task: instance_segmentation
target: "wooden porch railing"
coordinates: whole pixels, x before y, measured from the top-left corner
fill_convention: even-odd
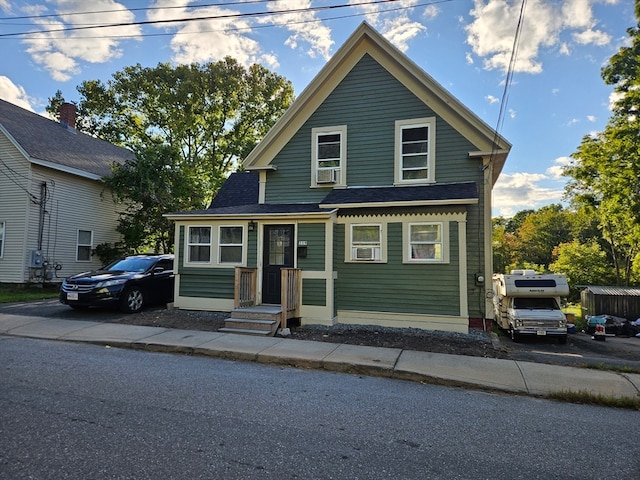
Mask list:
[[[300,269],[292,268],[281,268],[281,306],[282,310],[281,327],[283,329],[287,328],[287,322],[288,318],[296,318],[300,317],[301,296],[302,286],[302,277]]]
[[[256,304],[257,268],[237,267],[235,269],[234,294],[234,309],[252,306]]]

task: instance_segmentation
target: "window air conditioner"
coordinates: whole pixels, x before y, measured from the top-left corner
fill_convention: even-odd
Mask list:
[[[378,256],[379,249],[375,247],[358,247],[353,249],[354,251],[354,258],[357,260],[379,260],[379,254]]]
[[[317,178],[316,183],[320,184],[331,183],[337,183],[337,170],[333,168],[328,169],[318,169],[316,174]]]

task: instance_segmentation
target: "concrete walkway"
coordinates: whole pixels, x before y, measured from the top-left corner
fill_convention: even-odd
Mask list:
[[[229,359],[379,376],[446,385],[469,387],[486,390],[540,396],[561,392],[587,392],[594,395],[623,398],[640,398],[640,375],[516,361],[385,348],[297,340],[277,337],[265,337],[106,323],[0,314],[0,334],[41,339],[80,342],[157,351],[196,354]]]

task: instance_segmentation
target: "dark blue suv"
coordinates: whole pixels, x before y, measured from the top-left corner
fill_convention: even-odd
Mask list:
[[[130,256],[114,262],[107,266],[95,271],[82,273],[68,277],[63,281],[60,292],[60,302],[73,308],[104,307],[118,307],[123,311],[129,313],[139,312],[146,305],[172,302],[174,297],[174,274],[173,270],[174,256],[169,254],[161,255],[149,255]]]

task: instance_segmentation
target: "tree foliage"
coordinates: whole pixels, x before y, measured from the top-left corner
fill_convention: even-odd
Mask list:
[[[632,280],[633,264],[637,255],[640,242],[640,134],[640,28],[636,26],[627,30],[631,38],[631,46],[621,48],[601,71],[606,83],[613,86],[618,98],[613,107],[612,115],[603,131],[597,134],[585,136],[577,150],[572,156],[573,162],[564,169],[564,174],[570,178],[565,193],[575,207],[591,212],[597,220],[614,265],[617,284],[629,285]],[[640,2],[636,2],[636,14],[640,19]]]
[[[119,229],[129,249],[152,248],[160,252],[172,248],[173,236],[163,213],[204,208],[231,171],[237,169],[241,160],[251,151],[293,101],[293,88],[291,82],[259,65],[244,67],[235,60],[228,57],[215,63],[172,66],[165,62],[154,67],[130,66],[115,73],[107,83],[97,80],[84,81],[77,89],[81,98],[77,105],[76,129],[130,149],[136,153],[137,160],[118,167],[107,181],[118,199],[128,205],[120,221]],[[58,91],[50,100],[48,111],[55,115],[58,107],[64,100]]]

